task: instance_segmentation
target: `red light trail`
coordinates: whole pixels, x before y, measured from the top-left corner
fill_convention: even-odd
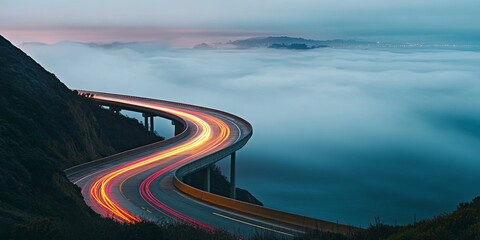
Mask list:
[[[173,107],[156,103],[149,103],[141,101],[95,95],[94,98],[111,102],[128,104],[169,113],[180,117],[192,124],[196,131],[192,136],[182,143],[116,167],[100,175],[90,182],[89,189],[90,203],[95,210],[105,216],[112,217],[117,220],[131,223],[140,222],[140,218],[126,209],[112,196],[112,192],[117,191],[114,187],[119,183],[120,189],[117,190],[122,191],[123,183],[133,176],[163,164],[161,168],[153,174],[148,177],[141,183],[139,191],[142,198],[159,211],[175,219],[186,223],[195,224],[207,229],[214,230],[215,228],[191,218],[176,211],[167,206],[157,199],[150,190],[152,182],[163,175],[170,172],[184,164],[211,153],[225,145],[230,135],[230,126],[223,120],[214,116],[186,109]],[[172,159],[172,156],[177,156],[180,155],[186,155],[178,161],[178,158]]]

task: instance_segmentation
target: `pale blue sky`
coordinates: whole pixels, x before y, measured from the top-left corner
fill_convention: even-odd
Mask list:
[[[400,37],[422,41],[429,41],[433,39],[445,41],[474,41],[480,39],[480,16],[478,12],[480,0],[406,0],[400,1],[378,0],[344,0],[340,1],[322,0],[255,0],[233,1],[214,0],[202,1],[193,0],[159,1],[140,0],[134,1],[106,0],[89,0],[75,1],[53,0],[46,1],[30,0],[0,0],[0,33],[28,40],[29,33],[33,36],[32,31],[58,29],[96,29],[100,32],[106,28],[142,28],[167,30],[171,33],[173,28],[177,35],[186,31],[191,34],[192,29],[208,34],[221,32],[231,35],[282,34],[324,39],[329,38],[392,39]],[[11,32],[20,30],[24,33],[19,35]],[[59,39],[68,34],[57,34]],[[49,33],[50,38],[55,34]]]

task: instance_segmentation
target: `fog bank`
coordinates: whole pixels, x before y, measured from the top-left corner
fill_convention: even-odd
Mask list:
[[[249,190],[267,206],[332,221],[367,226],[377,216],[386,223],[396,224],[412,223],[415,214],[417,220],[453,210],[458,202],[467,201],[480,194],[478,186],[480,162],[480,52],[429,49],[401,50],[355,50],[321,49],[306,51],[294,51],[265,49],[243,50],[210,50],[170,49],[160,46],[136,44],[108,49],[73,43],[62,43],[55,45],[24,45],[20,47],[72,88],[136,95],[183,102],[216,108],[236,114],[251,122],[254,128],[254,137],[238,154],[238,185]]]

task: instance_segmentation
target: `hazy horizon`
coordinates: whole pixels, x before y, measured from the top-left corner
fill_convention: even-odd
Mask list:
[[[132,2],[108,0],[99,2],[90,0],[75,3],[56,0],[45,2],[30,0],[3,0],[0,9],[0,33],[16,43],[35,41],[52,43],[64,41],[100,42],[127,41],[154,41],[176,46],[190,46],[194,43],[211,42],[255,36],[283,35],[317,39],[349,39],[375,41],[429,43],[467,44],[478,43],[480,39],[480,17],[476,12],[480,7],[480,2],[475,0],[443,1],[434,0],[418,1],[410,0],[398,2],[373,0],[363,1],[321,1],[311,0],[289,1],[259,1],[246,0],[239,2],[226,2],[217,0],[206,2],[187,0],[178,2],[150,1],[144,0]]]

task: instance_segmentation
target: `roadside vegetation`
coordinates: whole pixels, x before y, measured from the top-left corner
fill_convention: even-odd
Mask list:
[[[316,232],[309,232],[303,236],[299,236],[297,239],[311,240],[315,239],[322,240],[480,240],[480,197],[478,197],[467,203],[461,203],[454,212],[442,215],[413,224],[404,226],[394,226],[383,224],[379,222],[371,226],[366,230],[350,236],[344,236],[336,234],[328,234]]]

